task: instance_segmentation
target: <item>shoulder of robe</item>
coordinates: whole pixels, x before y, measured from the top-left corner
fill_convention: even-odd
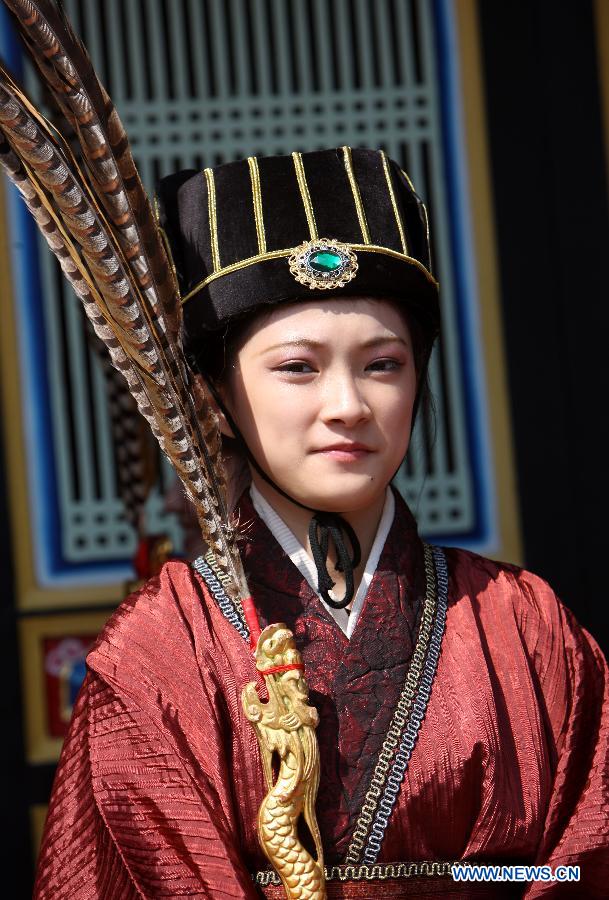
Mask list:
[[[505,614],[511,613],[524,625],[537,621],[551,627],[560,627],[565,611],[564,607],[546,580],[519,566],[483,557],[471,551],[457,548],[445,548],[450,578],[450,599],[452,604],[464,601],[474,604],[482,613]]]
[[[101,632],[87,658],[87,666],[107,681],[116,682],[124,676],[131,681],[134,673],[139,671],[142,682],[170,665],[174,668],[180,667],[184,677],[198,668],[195,633],[204,633],[206,628],[205,603],[206,596],[204,587],[189,563],[181,560],[172,560],[164,564],[159,574],[152,578],[126,598],[111,616]]]
[[[526,645],[536,653],[563,653],[567,647],[578,647],[595,656],[606,666],[602,654],[593,638],[578,622],[574,614],[559,598],[546,580],[530,571],[516,565],[488,559],[470,551],[456,548],[445,548],[450,580],[449,602],[452,606],[462,602],[472,605],[483,621],[491,622],[499,617],[505,622],[509,619],[514,622]]]

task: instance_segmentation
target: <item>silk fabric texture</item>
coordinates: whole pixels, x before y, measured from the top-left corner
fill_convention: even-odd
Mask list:
[[[157,577],[119,606],[87,658],[88,669],[58,766],[39,861],[34,898],[126,900],[138,897],[254,898],[259,895],[250,874],[268,867],[257,842],[255,820],[266,789],[255,735],[241,708],[241,689],[257,675],[248,645],[226,618],[189,564],[170,561]],[[518,568],[484,559],[464,550],[448,549],[449,606],[439,662],[427,710],[386,835],[378,861],[460,860],[581,866],[581,882],[576,885],[540,882],[513,888],[512,897],[606,896],[609,882],[609,691],[606,662],[596,644],[541,578]],[[304,657],[311,698],[320,713],[321,780],[317,810],[327,865],[342,862],[412,656],[425,589],[422,548],[411,513],[396,493],[396,514],[350,641],[256,513],[247,493],[239,505],[245,567],[262,624],[283,620],[292,629]],[[417,896],[420,890],[407,879],[400,883],[329,884],[329,896]],[[419,889],[455,897],[478,896],[473,886],[431,880]]]

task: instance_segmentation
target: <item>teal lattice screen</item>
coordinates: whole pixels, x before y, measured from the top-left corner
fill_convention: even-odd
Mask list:
[[[442,286],[443,342],[432,358],[431,374],[436,403],[437,431],[432,442],[432,423],[420,420],[414,439],[415,447],[395,480],[416,513],[424,534],[451,536],[456,544],[476,528],[475,472],[470,469],[466,417],[449,218],[435,28],[440,3],[410,0],[65,0],[65,7],[83,38],[124,120],[144,182],[152,192],[159,176],[184,167],[201,167],[254,154],[278,154],[344,145],[382,147],[407,170],[428,206],[433,227],[435,270]],[[40,261],[45,308],[47,352],[63,556],[70,563],[125,559],[133,552],[133,539],[118,496],[103,382],[97,361],[86,348],[81,310],[59,276],[45,246],[40,246]],[[168,528],[158,490],[149,503],[150,526],[157,530]]]

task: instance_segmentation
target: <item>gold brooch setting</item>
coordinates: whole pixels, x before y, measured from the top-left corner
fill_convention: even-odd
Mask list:
[[[288,260],[291,273],[298,282],[307,286],[313,290],[323,290],[343,287],[354,278],[358,269],[358,262],[355,252],[345,244],[336,240],[328,238],[321,238],[311,241],[306,241],[296,248]]]

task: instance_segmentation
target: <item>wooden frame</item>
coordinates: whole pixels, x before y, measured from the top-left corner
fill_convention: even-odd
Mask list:
[[[26,617],[19,621],[20,650],[24,703],[26,760],[31,764],[54,763],[58,759],[69,722],[73,702],[84,673],[84,656],[112,612],[108,610],[30,617]]]

